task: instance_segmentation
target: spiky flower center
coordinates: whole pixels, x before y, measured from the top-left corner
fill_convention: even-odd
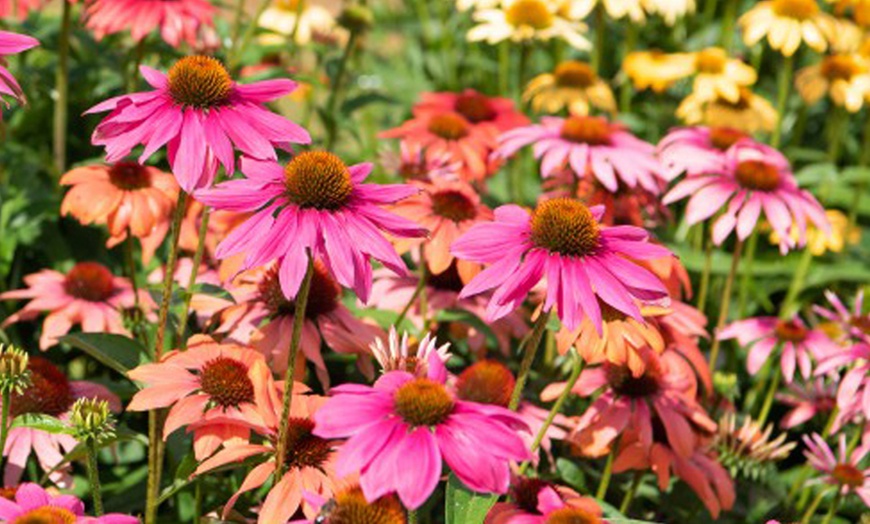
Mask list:
[[[849,325],[865,334],[870,334],[870,315],[863,315],[854,317],[849,321]]]
[[[394,394],[395,411],[406,423],[412,426],[435,426],[444,422],[454,409],[454,400],[442,384],[427,378],[420,377],[412,380],[399,387]]]
[[[11,521],[11,524],[74,524],[79,519],[73,512],[65,508],[53,506],[44,506],[29,511],[17,517]]]
[[[243,403],[252,403],[254,399],[254,386],[248,375],[248,367],[242,362],[229,357],[219,356],[205,363],[200,374],[200,386],[203,392],[209,395],[214,403],[224,408],[237,407]]]
[[[0,498],[3,498],[7,500],[13,501],[15,500],[15,496],[17,492],[18,487],[0,487]]]
[[[597,76],[588,63],[577,61],[567,61],[559,64],[555,69],[554,74],[556,83],[559,87],[572,88],[586,88],[591,86],[597,81]]]
[[[13,417],[28,413],[49,415],[56,417],[67,412],[73,403],[74,399],[68,379],[63,372],[46,359],[39,357],[32,357],[29,361],[28,368],[30,372],[30,385],[20,393],[13,392],[10,401],[10,410]]]
[[[197,55],[183,58],[177,61],[170,69],[168,73],[168,81],[169,93],[176,104],[201,109],[207,109],[223,105],[227,102],[232,89],[232,80],[227,70],[219,60],[211,57]]]
[[[561,255],[580,257],[592,254],[598,249],[600,238],[600,225],[587,206],[579,201],[566,198],[558,198],[546,201],[538,205],[531,218],[531,240],[536,246]]]
[[[313,320],[332,312],[340,305],[341,288],[331,276],[325,266],[319,260],[315,262],[305,314],[306,318]],[[272,267],[265,274],[258,284],[259,299],[264,302],[271,313],[276,316],[295,314],[295,301],[288,299],[284,294],[280,284],[277,267]]]
[[[515,382],[514,376],[506,366],[494,360],[482,360],[465,369],[459,376],[456,385],[457,396],[464,400],[507,407],[509,405]]]
[[[839,463],[833,469],[831,475],[840,485],[852,488],[858,488],[863,486],[865,478],[863,472],[853,465],[848,463]]]
[[[650,363],[645,370],[643,375],[635,378],[630,369],[624,366],[607,365],[607,380],[611,387],[618,395],[625,396],[632,398],[644,398],[652,396],[659,392],[661,388],[661,372],[654,364]]]
[[[710,74],[719,74],[723,73],[727,62],[727,54],[724,49],[712,47],[695,53],[695,65],[696,69],[699,73]]]
[[[343,161],[333,153],[322,151],[308,151],[297,154],[285,167],[284,172],[285,194],[290,201],[302,208],[311,208],[319,210],[335,211],[344,207],[350,199],[353,191],[353,184],[350,171]]]
[[[561,138],[574,143],[579,143],[593,145],[607,145],[611,143],[611,126],[604,118],[588,116],[570,116],[564,120],[560,133]]]
[[[464,285],[458,270],[458,269],[455,259],[446,270],[439,274],[430,275],[426,283],[431,287],[437,290],[460,292]]]
[[[722,151],[726,151],[739,141],[749,136],[736,129],[724,127],[715,127],[710,129],[709,139],[713,147]]]
[[[817,15],[820,9],[816,0],[773,0],[772,5],[772,9],[775,14],[781,17],[792,18],[801,21],[809,19]]]
[[[802,326],[793,320],[787,321],[778,321],[774,331],[778,339],[783,342],[801,343],[807,338],[807,329]]]
[[[445,140],[459,140],[467,136],[471,130],[467,120],[458,113],[442,113],[431,118],[428,124],[428,131],[437,136]]]
[[[367,502],[360,487],[356,486],[338,493],[333,500],[326,503],[321,509],[321,514],[314,522],[326,524],[405,524],[407,520],[401,504],[395,495],[386,495],[371,503]]]
[[[779,186],[781,174],[779,170],[776,166],[760,160],[748,160],[738,163],[735,175],[739,184],[745,188],[753,190],[766,191],[773,191]]]
[[[528,513],[537,514],[538,498],[540,491],[547,487],[551,487],[552,483],[539,478],[519,477],[511,486],[509,492],[509,497],[519,508]]]
[[[431,196],[433,214],[456,222],[460,222],[473,219],[477,215],[475,203],[463,192],[453,189],[446,189],[435,192]]]
[[[546,524],[597,524],[601,522],[600,518],[588,512],[578,508],[565,507],[552,512],[548,516],[546,520]]]
[[[512,27],[521,27],[525,26],[537,30],[542,30],[551,27],[553,23],[553,14],[547,4],[542,0],[517,0],[505,10],[505,19]]]
[[[333,451],[333,444],[329,441],[312,434],[315,424],[310,418],[289,418],[286,439],[286,446],[287,454],[285,463],[288,469],[300,469],[308,467],[321,469]]]
[[[820,67],[820,71],[823,77],[830,81],[839,80],[849,81],[855,76],[863,72],[862,66],[851,55],[831,55],[823,58]]]
[[[111,183],[118,188],[125,190],[135,190],[150,187],[151,183],[151,177],[148,170],[143,166],[135,162],[119,162],[110,167],[109,172],[109,178]]]
[[[472,123],[478,123],[495,120],[497,112],[487,97],[479,93],[473,92],[468,93],[464,93],[458,96],[455,103],[454,109]]]
[[[64,281],[64,290],[70,295],[79,299],[94,302],[102,302],[113,296],[115,289],[113,275],[109,270],[100,264],[92,262],[82,262],[75,265],[67,274]]]

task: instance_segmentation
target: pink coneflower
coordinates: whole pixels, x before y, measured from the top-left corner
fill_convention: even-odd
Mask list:
[[[360,483],[367,500],[373,500],[395,491],[406,507],[416,509],[426,501],[440,481],[443,460],[467,487],[477,492],[506,493],[510,479],[509,460],[530,460],[530,455],[517,431],[528,428],[519,416],[504,408],[460,400],[445,386],[447,371],[437,354],[431,354],[427,377],[417,377],[405,371],[393,371],[386,373],[371,387],[349,384],[334,388],[330,399],[316,412],[314,434],[324,438],[348,438],[338,455],[337,470],[340,475],[360,471]],[[402,463],[403,457],[415,457],[414,467],[394,467]]]
[[[5,31],[0,31],[0,95],[8,95],[22,103],[25,102],[24,95],[17,81],[8,70],[4,67],[5,63],[4,57],[12,54],[16,54],[39,45],[39,41],[32,37]]]
[[[504,503],[496,504],[486,517],[485,524],[537,524],[568,523],[599,524],[605,522],[602,518],[603,511],[594,498],[575,496],[565,500],[555,488],[542,483],[542,487],[538,491],[534,501],[521,499],[512,504]]]
[[[448,92],[429,92],[421,94],[420,101],[413,108],[414,117],[430,117],[452,112],[456,112],[467,120],[473,126],[488,124],[494,125],[501,133],[529,123],[529,119],[525,115],[517,110],[513,101],[508,98],[486,96],[472,89],[467,89],[460,93]]]
[[[403,184],[383,185],[362,183],[372,170],[370,163],[348,166],[334,154],[322,151],[301,152],[283,167],[276,162],[242,158],[241,169],[248,178],[224,182],[213,189],[199,192],[197,198],[208,205],[234,211],[255,211],[252,217],[233,230],[217,249],[217,258],[224,258],[240,252],[248,253],[242,268],[249,269],[280,259],[279,279],[281,288],[287,298],[295,297],[306,271],[308,256],[323,260],[330,273],[342,286],[353,289],[364,303],[368,300],[371,287],[371,273],[370,258],[374,258],[396,273],[405,274],[406,267],[382,232],[397,237],[420,236],[426,232],[415,224],[384,210],[383,205],[396,202],[417,192],[415,187]]]
[[[664,198],[664,204],[671,204],[690,196],[685,215],[687,223],[691,225],[701,222],[711,217],[727,203],[727,210],[713,225],[713,242],[720,246],[736,227],[737,238],[744,241],[755,228],[762,210],[780,239],[780,251],[784,253],[798,245],[806,245],[806,232],[808,219],[825,232],[829,231],[829,224],[822,207],[811,193],[799,188],[787,160],[775,150],[753,144],[741,143],[729,150],[724,171],[688,177],[676,185]],[[790,235],[793,224],[797,226],[799,237],[797,242]]]
[[[844,374],[839,382],[837,397],[837,404],[841,412],[855,412],[862,413],[866,419],[870,420],[870,344],[864,343],[858,343],[847,349],[842,349],[831,353],[821,358],[815,372],[816,376],[823,376],[843,367],[855,365]]]
[[[301,508],[307,518],[314,519],[319,510],[303,499],[303,490],[326,498],[331,497],[341,477],[336,474],[335,460],[338,443],[315,434],[315,423],[311,416],[321,408],[324,398],[310,394],[309,389],[300,383],[295,383],[287,434],[287,451],[284,476],[276,481],[263,502],[257,522],[261,524],[285,523]],[[267,439],[262,444],[232,443],[201,463],[194,474],[201,475],[218,467],[242,462],[253,457],[260,457],[261,462],[250,470],[238,491],[224,504],[223,519],[227,518],[239,497],[244,493],[259,488],[274,474],[276,466],[276,443],[282,408],[280,385],[268,388],[269,394],[258,400],[258,408],[264,421],[263,425],[251,427]]]
[[[0,521],[11,524],[136,524],[140,522],[138,518],[117,513],[108,514],[98,517],[86,517],[84,503],[78,498],[72,495],[53,495],[36,483],[24,483],[16,488],[14,499],[0,498]]]
[[[567,165],[578,179],[593,178],[609,191],[616,192],[620,185],[630,188],[640,187],[655,194],[660,193],[666,180],[664,169],[655,156],[655,147],[635,137],[617,124],[609,122],[605,117],[581,116],[571,116],[567,118],[551,117],[541,117],[541,123],[514,129],[500,135],[497,156],[510,157],[524,146],[534,144],[535,157],[541,159],[541,175],[546,178]]]
[[[203,40],[216,40],[213,21],[217,13],[215,7],[206,0],[95,0],[86,4],[85,19],[87,28],[93,32],[96,39],[100,40],[105,36],[129,30],[134,41],[139,42],[155,30],[159,29],[161,38],[176,49],[183,41],[191,47],[199,47]]]
[[[383,167],[387,172],[395,174],[408,181],[412,180],[425,181],[442,179],[447,180],[455,180],[459,178],[460,163],[454,160],[446,151],[440,155],[427,155],[425,149],[420,144],[401,141],[399,154],[392,151],[383,152],[380,156],[380,160]]]
[[[665,342],[665,347],[679,353],[692,367],[708,393],[713,391],[712,373],[705,355],[701,350],[699,345],[700,339],[710,338],[706,328],[707,318],[701,311],[685,303],[672,299],[669,308],[670,313],[652,318],[651,320],[656,326]]]
[[[754,376],[768,360],[775,349],[781,349],[780,362],[784,379],[788,383],[793,382],[796,366],[800,369],[803,378],[808,379],[811,375],[813,358],[817,359],[842,349],[819,329],[810,329],[797,315],[790,320],[781,320],[776,317],[758,317],[741,320],[724,327],[718,335],[719,340],[737,339],[742,347],[750,347],[747,360],[747,371]]]
[[[235,420],[252,425],[264,425],[256,407],[256,400],[264,395],[263,389],[267,387],[272,376],[261,354],[249,348],[230,344],[218,344],[208,336],[198,335],[191,338],[187,351],[169,352],[160,362],[141,365],[127,373],[131,379],[144,383],[145,387],[135,394],[126,408],[130,411],[144,411],[160,408],[170,408],[164,424],[163,439],[178,429],[199,422],[194,432],[194,448],[197,459],[202,460],[217,450],[223,440],[247,441],[250,432],[247,427],[228,422]]]
[[[859,464],[870,450],[869,446],[861,446],[853,452],[847,452],[846,435],[841,433],[838,442],[838,451],[837,456],[819,434],[815,433],[811,436],[805,435],[801,438],[808,449],[803,452],[809,464],[819,472],[824,474],[822,479],[826,484],[837,486],[841,495],[857,494],[866,506],[870,506],[870,468],[860,468]]]
[[[112,111],[95,129],[92,139],[93,144],[105,146],[108,162],[123,160],[138,144],[145,146],[138,162],[143,162],[166,144],[171,169],[182,188],[188,192],[211,185],[219,164],[232,176],[235,165],[233,146],[251,158],[276,160],[274,147],[289,148],[291,143],[310,143],[310,136],[302,127],[267,110],[263,104],[292,92],[297,84],[289,79],[270,80],[243,85],[235,82],[221,62],[207,56],[189,56],[176,61],[167,74],[145,66],[140,67],[141,74],[155,90],[122,95],[109,99],[89,109],[86,114]]]
[[[450,343],[445,343],[439,346],[436,337],[428,332],[419,342],[410,343],[408,333],[404,332],[400,341],[394,325],[390,327],[388,340],[385,344],[383,336],[378,338],[370,345],[371,352],[380,365],[382,370],[386,372],[399,370],[407,372],[419,377],[427,376],[430,356],[434,355],[445,364],[451,356],[449,349]]]
[[[828,383],[824,377],[819,377],[803,384],[793,383],[788,385],[786,391],[777,393],[775,398],[778,402],[792,408],[780,420],[780,428],[791,429],[804,423],[814,418],[818,415],[824,415],[830,413],[836,404],[836,397],[837,387],[835,383]]]
[[[842,333],[838,340],[843,341],[851,339],[857,342],[862,341],[870,344],[870,313],[863,312],[863,302],[864,294],[862,288],[855,295],[853,306],[851,311],[837,295],[829,290],[825,291],[825,295],[832,308],[825,308],[815,305],[813,307],[814,312],[826,319],[837,324]]]
[[[729,128],[696,126],[672,129],[659,143],[657,147],[657,153],[671,179],[683,174],[693,176],[723,172],[727,166],[726,153],[738,144],[751,144],[757,147],[766,147],[754,141],[751,136],[741,131]]]
[[[70,381],[64,373],[48,360],[40,357],[31,357],[28,362],[31,384],[20,393],[13,393],[10,402],[10,416],[14,417],[28,413],[53,416],[67,422],[72,407],[76,400],[82,398],[98,398],[108,401],[111,411],[118,412],[122,409],[119,399],[104,386],[87,381]],[[41,469],[49,473],[49,478],[61,487],[68,487],[72,480],[70,463],[60,466],[65,454],[75,448],[78,443],[70,434],[52,433],[29,427],[11,427],[3,454],[7,459],[3,480],[7,487],[19,482],[26,467],[29,456],[33,452]]]
[[[134,307],[136,301],[132,287],[127,279],[114,276],[108,268],[95,262],[82,262],[77,264],[65,275],[57,271],[47,269],[24,277],[27,288],[0,293],[0,300],[21,299],[32,299],[27,305],[4,321],[2,327],[16,322],[35,319],[43,312],[47,312],[40,340],[40,349],[45,350],[57,343],[58,338],[68,333],[74,325],[80,324],[83,332],[103,332],[130,335],[123,323],[121,310]],[[150,300],[146,293],[140,292],[140,300],[147,304]]]
[[[220,312],[217,333],[227,333],[232,340],[251,344],[264,355],[274,371],[282,374],[286,369],[294,321],[295,303],[285,297],[280,285],[278,266],[273,266],[248,271],[238,277],[232,292],[236,303]],[[358,355],[358,366],[369,377],[374,376],[368,350],[369,343],[386,334],[378,326],[367,323],[355,317],[341,301],[341,288],[329,274],[321,262],[317,260],[312,280],[300,343],[301,355],[313,363],[319,380],[326,389],[330,386],[329,376],[321,351],[323,340],[335,352]]]
[[[602,314],[598,300],[642,322],[642,316],[636,301],[661,300],[668,298],[667,290],[656,276],[626,258],[641,259],[658,258],[672,255],[667,249],[648,242],[648,232],[632,226],[605,227],[598,222],[604,210],[601,206],[589,208],[579,201],[568,199],[556,199],[543,202],[531,213],[516,205],[504,205],[495,210],[495,222],[476,224],[452,246],[452,252],[459,258],[490,265],[463,288],[460,297],[471,296],[490,289],[496,289],[487,309],[487,319],[494,320],[503,317],[518,307],[535,284],[547,276],[546,299],[543,306],[546,312],[556,305],[559,317],[567,329],[575,330],[585,316],[589,316],[596,329],[602,331]]]
[[[93,165],[76,168],[63,175],[60,180],[61,185],[71,186],[61,205],[61,215],[72,215],[83,224],[105,224],[109,230],[108,249],[126,240],[128,233],[141,240],[143,263],[147,264],[163,241],[169,229],[170,217],[179,190],[173,176],[158,169],[133,162],[120,162],[113,165]]]
[[[440,274],[447,270],[454,261],[454,257],[450,252],[450,247],[454,241],[470,229],[474,224],[492,220],[492,210],[481,202],[480,197],[469,183],[461,181],[434,180],[430,183],[412,182],[415,187],[419,188],[419,193],[403,200],[390,208],[398,215],[413,221],[430,232],[426,239],[399,239],[395,242],[398,253],[404,253],[417,246],[424,245],[425,259],[432,274]],[[476,272],[479,266],[466,261],[458,261],[460,274],[467,274]]]

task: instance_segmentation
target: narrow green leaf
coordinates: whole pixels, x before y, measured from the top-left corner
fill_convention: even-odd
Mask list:
[[[61,338],[60,341],[82,350],[89,355],[107,366],[122,374],[126,375],[129,370],[139,365],[141,356],[146,353],[144,346],[136,340],[120,335],[104,333],[75,333]]]
[[[446,490],[445,513],[447,524],[482,524],[488,512],[498,499],[497,495],[475,493],[466,488],[452,472],[449,477]]]
[[[57,418],[45,414],[27,413],[15,417],[12,423],[12,428],[29,428],[38,430],[53,434],[72,434],[72,428]]]

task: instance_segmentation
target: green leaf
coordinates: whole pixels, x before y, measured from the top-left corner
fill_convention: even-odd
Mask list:
[[[471,491],[463,485],[452,472],[449,477],[446,490],[445,513],[447,524],[482,524],[491,507],[496,503],[498,496],[491,494],[478,494]]]
[[[38,430],[53,434],[72,434],[72,428],[57,418],[45,414],[27,413],[15,417],[11,426],[13,428],[29,428]]]
[[[82,350],[89,355],[103,364],[122,374],[126,375],[128,371],[139,365],[141,356],[146,353],[146,348],[139,342],[126,336],[104,333],[75,333],[61,338],[60,341]]]
[[[436,315],[436,321],[441,322],[457,322],[469,325],[476,329],[486,337],[488,347],[498,347],[499,341],[489,325],[477,316],[468,311],[459,309],[446,309],[438,311]]]
[[[617,508],[604,501],[598,501],[598,503],[602,509],[605,517],[609,523],[616,524],[657,524],[653,521],[639,520],[629,518],[619,512]]]

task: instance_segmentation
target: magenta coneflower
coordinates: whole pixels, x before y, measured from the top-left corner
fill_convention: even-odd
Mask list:
[[[838,451],[837,456],[819,434],[803,435],[803,440],[808,449],[804,452],[809,464],[819,472],[825,474],[822,478],[823,482],[837,487],[841,495],[855,493],[860,497],[864,504],[870,506],[870,468],[860,468],[859,464],[869,451],[870,447],[862,446],[851,452],[847,451],[846,440],[846,435],[841,433],[838,442]]]
[[[85,507],[83,502],[78,498],[72,495],[53,495],[36,483],[25,483],[14,489],[14,497],[0,499],[0,520],[5,523],[16,524],[136,524],[140,522],[138,518],[118,513],[112,513],[97,517],[85,517]]]
[[[25,101],[23,93],[17,81],[8,70],[4,67],[5,63],[2,59],[6,56],[19,53],[26,50],[39,45],[39,41],[32,37],[5,31],[0,31],[0,95],[8,95],[21,102]]]
[[[676,185],[664,198],[665,205],[690,197],[685,216],[688,224],[695,224],[710,218],[727,203],[727,210],[713,225],[713,242],[720,246],[736,227],[737,238],[744,241],[755,228],[762,210],[773,228],[779,235],[781,252],[785,253],[797,245],[805,245],[808,220],[824,231],[829,231],[829,225],[822,206],[810,193],[799,188],[787,160],[775,150],[754,144],[741,143],[728,151],[725,170],[688,177]],[[790,232],[793,224],[797,226],[799,237],[797,242],[791,237]]]
[[[796,366],[800,369],[803,379],[811,377],[813,357],[817,360],[841,348],[819,329],[811,329],[796,315],[792,320],[781,320],[776,317],[757,317],[737,321],[723,328],[717,337],[721,340],[735,339],[744,347],[750,347],[747,360],[747,371],[754,376],[768,360],[775,349],[779,348],[781,352],[780,363],[785,383],[793,382]]]
[[[531,456],[517,431],[529,429],[518,415],[504,408],[460,400],[445,385],[447,371],[437,354],[431,353],[427,377],[418,377],[404,371],[388,371],[371,387],[349,384],[332,389],[332,397],[313,415],[316,423],[314,434],[323,438],[348,438],[338,453],[337,471],[340,476],[360,471],[360,483],[367,500],[373,500],[395,491],[406,507],[416,509],[426,501],[440,481],[443,460],[466,486],[477,492],[506,493],[510,478],[509,462],[528,460]],[[408,457],[414,457],[414,467],[396,467]]]
[[[863,312],[863,302],[864,296],[863,289],[859,289],[855,296],[853,306],[851,311],[837,295],[829,290],[825,291],[825,295],[832,308],[825,308],[818,306],[813,306],[813,310],[820,316],[836,324],[842,333],[837,340],[844,341],[848,340],[870,342],[870,313]]]
[[[820,414],[825,415],[831,412],[836,404],[837,387],[835,383],[830,383],[823,377],[818,377],[803,384],[796,383],[788,384],[786,391],[777,393],[775,399],[792,409],[780,419],[779,426],[785,429],[791,429],[808,421]]]
[[[173,47],[179,47],[183,41],[192,47],[197,47],[203,39],[216,40],[213,24],[213,20],[217,14],[214,6],[206,0],[95,0],[86,4],[86,27],[92,31],[96,39],[101,40],[104,36],[130,29],[132,39],[138,43],[154,30],[159,28],[161,38]]]
[[[843,367],[855,365],[841,377],[837,394],[837,403],[839,410],[845,413],[862,413],[866,419],[870,420],[870,344],[859,343],[849,348],[833,352],[821,358],[815,372],[817,376],[825,375]]]
[[[603,206],[588,207],[576,200],[561,198],[541,202],[531,214],[519,206],[507,205],[495,209],[495,222],[476,224],[453,244],[452,251],[456,257],[491,265],[467,284],[460,296],[471,296],[497,287],[487,309],[487,317],[491,320],[501,318],[520,306],[531,288],[546,276],[547,280],[544,310],[549,312],[555,304],[560,318],[568,330],[574,330],[587,315],[598,331],[602,331],[602,313],[598,300],[640,321],[642,317],[637,301],[664,300],[668,297],[667,289],[655,275],[629,260],[659,258],[672,255],[667,249],[648,242],[648,232],[633,226],[605,227],[599,221],[604,210]]]
[[[533,501],[529,495],[528,500],[518,500],[511,504],[505,503],[496,504],[487,516],[486,524],[542,524],[565,523],[600,524],[606,521],[602,520],[603,511],[596,501],[590,497],[574,496],[565,500],[557,489],[539,481],[542,486],[538,491]]]
[[[310,136],[302,127],[267,110],[264,103],[288,94],[296,88],[296,83],[288,79],[270,80],[243,85],[235,82],[221,62],[207,56],[189,56],[176,61],[167,74],[145,66],[140,67],[141,74],[155,90],[122,95],[109,99],[89,109],[85,114],[112,111],[95,129],[92,139],[93,144],[105,146],[108,162],[122,161],[138,144],[145,146],[138,162],[143,162],[163,146],[167,145],[169,162],[180,186],[188,192],[211,185],[219,163],[231,175],[234,171],[234,146],[251,158],[276,160],[275,147],[289,149],[291,143],[310,143]]]
[[[658,144],[657,151],[659,157],[667,170],[669,177],[674,177],[684,174],[691,176],[722,172],[726,167],[726,152],[732,149],[737,143],[766,147],[754,141],[750,135],[735,129],[724,127],[712,127],[696,126],[676,128],[670,131]]]
[[[533,144],[535,157],[541,159],[541,175],[546,178],[568,165],[579,180],[591,176],[608,190],[615,193],[621,184],[625,187],[632,188],[639,186],[648,191],[655,193],[661,192],[665,179],[665,170],[656,157],[654,146],[637,138],[617,124],[609,122],[605,117],[571,116],[567,118],[542,117],[540,123],[507,131],[500,136],[496,154],[505,157],[511,156],[522,147]]]
[[[348,166],[334,154],[322,151],[302,152],[284,166],[272,161],[262,161],[243,157],[241,167],[247,179],[226,181],[213,189],[197,192],[197,199],[216,208],[237,211],[255,211],[253,216],[234,229],[218,247],[216,254],[217,258],[225,258],[237,253],[247,253],[242,269],[257,267],[276,259],[280,259],[279,278],[281,288],[287,298],[295,297],[306,272],[308,254],[322,261],[341,286],[353,289],[361,300],[367,301],[371,287],[372,274],[369,259],[374,258],[396,273],[403,274],[407,267],[381,232],[397,237],[421,236],[426,232],[414,223],[384,210],[381,206],[396,202],[417,192],[416,188],[405,184],[383,185],[362,183],[371,171],[372,165],[367,163]]]

